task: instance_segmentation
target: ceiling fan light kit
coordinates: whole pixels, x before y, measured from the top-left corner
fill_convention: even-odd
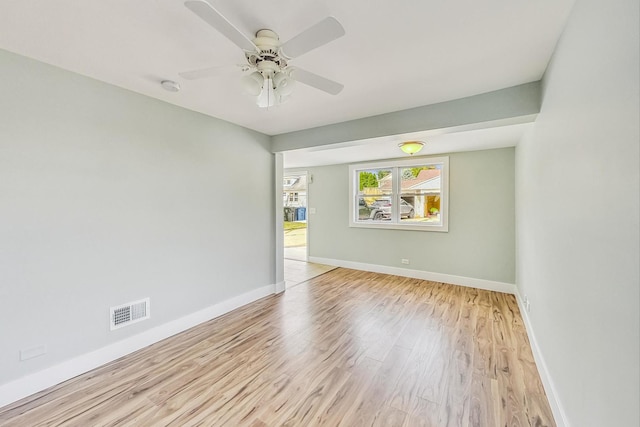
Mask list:
[[[406,153],[407,154],[412,155],[417,153],[422,150],[423,146],[424,146],[424,142],[420,141],[408,141],[398,144],[398,145],[402,151]]]
[[[247,61],[245,69],[251,73],[242,77],[241,83],[245,91],[256,98],[258,107],[269,107],[283,103],[291,96],[297,81],[335,96],[343,89],[343,85],[307,71],[290,67],[288,61],[343,36],[345,32],[341,24],[333,17],[328,17],[284,43],[280,42],[278,35],[273,30],[263,29],[257,31],[253,40],[249,39],[212,6],[204,0],[186,0],[185,6],[203,20],[243,50]],[[209,69],[178,73],[185,79],[195,79],[209,77]]]
[[[275,74],[273,80],[274,88],[280,95],[285,97],[289,96],[293,91],[294,86],[295,88],[295,83],[286,73],[280,72]]]
[[[256,101],[258,106],[264,108],[273,106],[284,102],[276,92],[274,88],[272,78],[268,77],[264,79],[264,84],[260,94],[258,96]]]
[[[244,88],[247,93],[253,96],[259,96],[263,88],[264,82],[264,78],[260,72],[256,71],[250,74],[243,76],[241,80],[242,84]]]

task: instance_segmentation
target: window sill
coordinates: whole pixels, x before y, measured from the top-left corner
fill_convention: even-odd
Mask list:
[[[444,225],[416,225],[408,224],[386,223],[378,223],[380,222],[373,223],[355,222],[351,222],[348,227],[357,228],[382,229],[400,230],[411,231],[434,232],[448,232],[448,226]]]

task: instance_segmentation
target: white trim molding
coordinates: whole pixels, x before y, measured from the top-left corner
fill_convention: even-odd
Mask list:
[[[0,386],[0,408],[96,368],[200,324],[220,316],[252,302],[276,293],[277,285],[272,284],[247,292],[201,310],[155,327],[138,334],[88,353],[83,354],[56,365],[1,385]]]
[[[448,232],[449,200],[449,156],[433,157],[425,157],[415,157],[398,160],[381,161],[370,163],[359,163],[349,165],[349,227],[374,228],[423,231]],[[401,186],[401,176],[400,171],[404,168],[415,166],[440,166],[440,223],[401,221],[401,216],[399,210],[402,195]],[[359,215],[360,202],[365,203],[363,198],[375,196],[365,196],[358,190],[359,174],[368,170],[379,170],[381,169],[391,171],[392,183],[392,189],[390,198],[392,202],[390,216],[384,220],[372,218],[360,220]]]
[[[379,265],[343,260],[315,257],[308,257],[309,262],[372,272],[440,282],[469,287],[505,293],[513,294],[517,293],[515,284],[467,277],[434,272]]]
[[[565,412],[558,398],[558,394],[541,351],[539,347],[530,321],[529,314],[526,310],[523,298],[521,296],[517,287],[516,290],[516,298],[530,343],[536,365],[556,423],[557,427],[569,427],[570,425]]]

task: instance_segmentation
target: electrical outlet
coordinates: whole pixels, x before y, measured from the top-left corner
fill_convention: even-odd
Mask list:
[[[523,300],[523,304],[525,309],[529,314],[530,310],[530,301],[527,295],[525,294]]]
[[[401,259],[401,263],[406,265],[410,264],[409,260],[407,259]]]

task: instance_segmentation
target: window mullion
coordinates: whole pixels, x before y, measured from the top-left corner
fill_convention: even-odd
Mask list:
[[[400,212],[399,207],[399,196],[401,184],[400,169],[398,166],[393,168],[392,190],[392,223],[399,223]]]

